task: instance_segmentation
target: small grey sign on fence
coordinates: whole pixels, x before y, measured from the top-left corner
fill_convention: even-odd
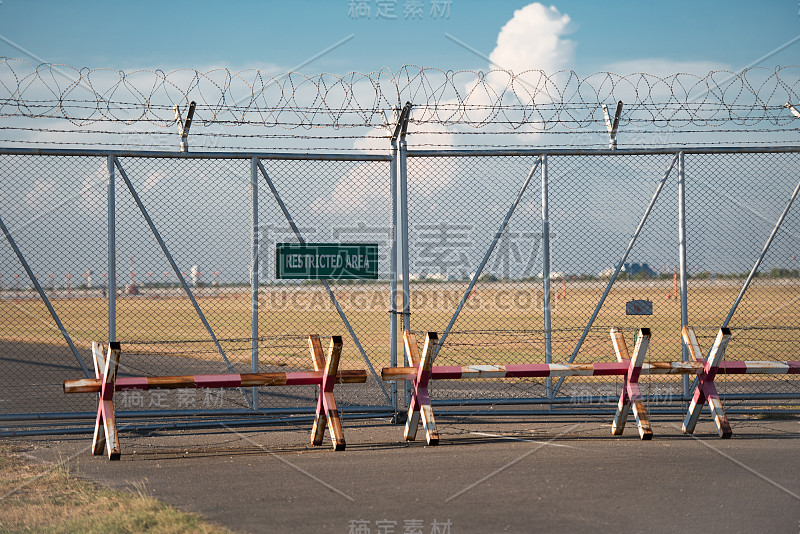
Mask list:
[[[653,315],[653,305],[652,301],[648,300],[631,300],[626,303],[626,315]]]

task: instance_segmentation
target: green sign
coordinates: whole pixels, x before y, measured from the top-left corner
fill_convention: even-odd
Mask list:
[[[276,279],[378,279],[378,244],[308,243],[304,244],[292,243],[276,243]]]

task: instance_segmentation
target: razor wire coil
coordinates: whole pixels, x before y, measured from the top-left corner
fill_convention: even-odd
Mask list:
[[[800,100],[800,67],[752,68],[739,72],[715,71],[703,76],[681,73],[665,76],[643,73],[621,75],[603,71],[583,77],[570,70],[548,74],[536,69],[516,74],[506,71],[451,71],[407,65],[394,72],[386,68],[370,73],[327,74],[271,73],[258,70],[138,70],[129,72],[48,64],[35,66],[21,59],[0,58],[0,118],[61,119],[80,127],[103,123],[148,124],[162,127],[175,126],[174,107],[197,102],[195,121],[207,126],[254,126],[294,130],[392,127],[392,113],[407,101],[413,102],[412,125],[461,126],[466,130],[534,131],[583,130],[605,124],[603,105],[624,101],[621,126],[647,124],[662,128],[714,128],[760,125],[781,131],[797,119],[784,105]]]

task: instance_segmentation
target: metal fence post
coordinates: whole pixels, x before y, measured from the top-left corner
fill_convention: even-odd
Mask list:
[[[543,289],[544,338],[545,350],[545,363],[552,363],[551,313],[550,298],[550,238],[549,215],[548,170],[548,154],[541,154],[541,196],[543,263],[542,277]],[[546,397],[552,401],[553,395],[553,386],[551,377],[546,377]]]
[[[256,157],[252,157],[250,162],[251,178],[251,233],[251,270],[250,274],[251,290],[251,371],[257,374],[259,366],[259,348],[258,344],[259,330],[258,320],[259,314],[258,292],[259,288],[259,268],[258,264],[259,250],[259,229],[258,206],[258,170]],[[258,400],[258,387],[254,386],[251,393],[252,407],[255,411],[259,409]]]
[[[402,235],[401,239],[402,255],[403,299],[403,326],[404,330],[410,330],[410,302],[409,273],[410,269],[409,254],[408,208],[407,193],[407,149],[406,134],[408,122],[408,112],[406,112],[400,133],[399,140],[399,155],[400,209],[402,225]],[[406,104],[406,108],[410,110],[410,104]]]
[[[398,136],[399,148],[398,165],[399,175],[400,203],[399,210],[401,217],[401,261],[403,293],[403,310],[402,314],[404,331],[410,331],[410,292],[409,281],[410,273],[409,250],[408,215],[407,188],[407,145],[406,136],[409,116],[412,104],[408,101],[404,107],[398,124],[399,128]],[[410,404],[411,394],[411,381],[405,381],[405,397],[406,405]],[[410,355],[406,354],[404,349],[404,365],[412,365]]]
[[[108,341],[112,342],[116,341],[116,236],[115,229],[116,225],[115,218],[115,156],[110,154],[107,158],[108,174],[108,202],[107,212],[108,224]]]
[[[684,151],[678,152],[678,223],[680,290],[681,322],[681,331],[688,323],[687,288],[686,232],[685,180],[685,174]],[[682,382],[684,399],[689,401],[689,379],[688,375],[682,375]],[[682,343],[682,361],[688,361],[688,353],[686,345]]]
[[[397,256],[398,252],[397,241],[397,205],[398,201],[397,186],[398,163],[397,158],[398,154],[397,139],[403,114],[399,114],[395,132],[391,139],[390,186],[392,206],[392,216],[390,244],[390,363],[392,367],[397,366],[397,345],[398,341],[397,322]],[[390,385],[391,404],[395,412],[395,418],[401,409],[397,392],[397,382],[393,381]]]

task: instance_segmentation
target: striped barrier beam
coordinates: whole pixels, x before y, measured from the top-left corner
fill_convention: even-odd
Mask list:
[[[621,329],[614,327],[610,333],[618,361],[575,364],[525,364],[446,366],[430,366],[429,371],[422,368],[415,335],[409,331],[404,334],[407,352],[415,366],[382,368],[381,376],[384,381],[410,380],[414,386],[405,439],[413,441],[418,423],[413,424],[414,432],[408,432],[415,413],[429,414],[431,423],[433,419],[427,387],[430,380],[444,380],[494,378],[536,378],[578,376],[625,376],[625,381],[612,425],[612,435],[621,435],[631,407],[633,408],[641,440],[652,439],[652,431],[638,383],[640,375],[698,375],[700,385],[690,406],[683,432],[691,433],[704,403],[709,402],[716,421],[726,421],[713,381],[715,374],[800,374],[800,361],[721,361],[725,348],[716,342],[708,362],[700,356],[688,362],[644,362],[651,335],[650,329],[639,329],[633,358],[630,357]],[[439,336],[434,332],[429,332],[426,339],[424,353],[434,349]],[[438,443],[438,434],[428,436],[430,445]],[[689,350],[694,354],[701,354],[695,338],[695,348]]]
[[[323,352],[319,336],[311,335],[308,339],[315,371],[232,374],[139,377],[116,377],[121,350],[119,342],[109,343],[107,358],[103,354],[103,345],[93,342],[92,349],[96,379],[65,380],[63,384],[64,394],[98,392],[100,398],[92,448],[93,455],[100,455],[106,447],[110,460],[119,460],[120,449],[114,413],[113,397],[114,391],[143,391],[155,389],[208,388],[227,388],[265,386],[318,385],[320,389],[311,441],[313,445],[322,445],[326,426],[330,430],[333,450],[345,450],[345,445],[340,418],[333,395],[334,383],[365,383],[368,377],[365,370],[338,370],[343,342],[341,336],[332,336],[327,358]]]
[[[476,379],[481,378],[534,378],[572,376],[623,376],[628,373],[629,362],[597,362],[585,364],[550,364],[439,366],[432,366],[430,380]],[[718,369],[720,374],[800,374],[800,361],[777,362],[769,361],[732,361],[720,363]],[[641,375],[701,375],[704,366],[701,362],[644,362],[641,367]],[[413,380],[417,372],[417,367],[390,367],[382,369],[381,378],[386,381]]]

